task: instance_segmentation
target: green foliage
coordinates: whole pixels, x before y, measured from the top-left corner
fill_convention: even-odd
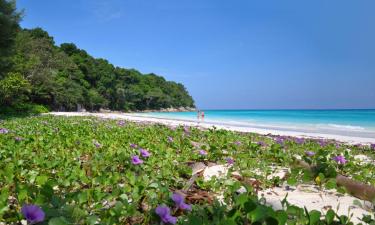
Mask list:
[[[0,0],[0,80],[4,76],[11,66],[10,62],[9,57],[12,53],[12,49],[17,32],[19,28],[19,22],[21,17],[20,13],[16,11],[16,5],[15,0]]]
[[[34,104],[30,103],[18,103],[20,104],[15,104],[11,106],[7,106],[1,107],[0,112],[0,118],[4,118],[18,116],[23,116],[36,115],[49,112],[49,109],[47,108],[43,105]]]
[[[22,75],[18,73],[9,73],[4,79],[0,80],[0,106],[12,106],[18,104],[19,104],[28,100],[28,94],[30,93],[31,87],[30,83],[22,77]]]
[[[13,57],[14,71],[23,74],[32,86],[30,95],[30,99],[33,103],[48,105],[51,109],[60,110],[76,110],[79,104],[89,110],[98,110],[101,108],[108,108],[114,110],[135,110],[156,109],[172,107],[193,107],[194,103],[191,97],[186,90],[183,85],[168,81],[161,77],[152,74],[144,75],[135,70],[131,70],[115,67],[107,61],[103,59],[96,59],[89,55],[83,50],[79,49],[73,44],[63,44],[59,47],[55,46],[53,39],[48,33],[39,28],[28,30],[26,29],[18,33],[15,46],[15,54]]]
[[[43,116],[11,119],[0,121],[0,128],[6,128],[9,132],[0,135],[0,171],[0,222],[7,224],[17,223],[22,217],[20,210],[23,204],[30,203],[39,205],[46,212],[46,220],[43,224],[160,224],[160,220],[154,211],[157,206],[163,204],[172,207],[171,213],[178,218],[178,224],[324,224],[350,224],[350,217],[336,215],[334,210],[311,211],[289,204],[286,199],[282,201],[282,209],[275,210],[265,204],[264,198],[256,193],[255,187],[248,183],[249,179],[258,180],[261,190],[276,186],[267,179],[268,169],[276,166],[288,166],[290,160],[279,161],[280,150],[285,149],[285,155],[304,155],[305,148],[322,153],[310,157],[311,162],[321,158],[331,146],[321,147],[313,140],[306,140],[305,144],[299,145],[289,140],[282,149],[273,147],[274,142],[273,138],[251,134],[240,134],[229,131],[213,129],[206,131],[191,127],[189,128],[179,127],[172,129],[166,126],[137,124],[129,122],[121,123],[117,121],[92,118],[74,118]],[[193,200],[186,199],[187,204],[192,204],[192,211],[182,212],[175,209],[170,198],[172,192],[185,188],[192,176],[189,164],[199,162],[224,164],[226,157],[231,157],[236,161],[229,171],[238,171],[243,179],[237,180],[230,176],[205,181],[200,178],[195,181],[188,193]],[[363,166],[348,163],[341,168],[346,174],[360,176],[363,182],[374,183],[374,177],[368,177],[360,168],[369,169],[373,175],[374,165]],[[132,148],[129,144],[135,144],[149,151],[152,156],[143,159],[143,163],[139,165],[132,165],[131,156],[140,155],[138,148]],[[350,147],[353,154],[367,149],[343,145],[330,154],[341,153]],[[300,173],[292,171],[290,176],[294,177],[296,183],[314,183],[315,176],[309,176],[311,180],[300,181]],[[323,182],[334,182],[321,173],[317,175]],[[200,156],[198,152],[202,147],[209,153],[205,156]],[[240,195],[236,192],[242,185],[246,191]],[[363,221],[373,223],[373,218],[364,216]],[[223,195],[220,203],[214,198]],[[192,143],[201,143],[201,147],[195,147]],[[332,160],[326,163],[333,165],[338,164]],[[259,141],[265,142],[262,146],[255,143]],[[167,137],[172,137],[174,142],[169,142]],[[353,157],[347,156],[348,161],[353,161]],[[241,141],[241,145],[233,145],[237,141]],[[367,151],[368,155],[373,157],[373,153]],[[205,195],[213,198],[212,202]],[[357,202],[352,206],[361,204]]]
[[[0,79],[4,79],[6,71],[19,74],[30,84],[30,91],[22,93],[23,101],[27,100],[31,103],[44,105],[53,110],[71,111],[83,107],[89,110],[98,110],[103,107],[113,110],[137,110],[156,109],[174,107],[194,107],[194,101],[182,84],[172,82],[154,74],[143,74],[136,70],[116,67],[104,59],[98,59],[91,56],[85,51],[78,48],[73,44],[66,43],[56,47],[54,40],[47,32],[40,28],[30,29],[19,29],[20,13],[16,12],[15,1],[0,0]],[[1,99],[9,106],[9,99]]]

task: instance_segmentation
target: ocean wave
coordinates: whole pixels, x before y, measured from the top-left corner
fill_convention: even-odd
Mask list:
[[[362,131],[367,130],[364,127],[351,125],[334,124],[330,124],[332,123],[328,124],[317,124],[318,129],[319,128],[332,129],[345,130],[358,131]]]
[[[215,123],[225,125],[242,126],[249,127],[280,130],[311,131],[320,132],[320,131],[324,132],[324,130],[328,132],[328,131],[335,132],[361,132],[359,133],[366,132],[371,132],[371,130],[365,128],[360,126],[354,125],[347,125],[330,123],[326,124],[300,123],[278,123],[266,122],[268,123],[253,121],[250,122],[246,121],[224,120],[226,121],[220,120],[206,120],[206,122],[211,123]]]
[[[355,133],[359,135],[364,133],[368,133],[375,134],[375,128],[368,127],[364,127],[357,125],[346,124],[326,123],[303,123],[287,121],[283,122],[279,121],[271,121],[273,120],[266,121],[250,119],[245,120],[241,119],[227,118],[211,117],[199,122],[203,123],[207,123],[215,125],[233,126],[255,128],[263,129],[282,130],[312,132],[325,133],[323,132],[334,133]],[[193,122],[198,122],[198,120],[194,117],[183,115],[185,116],[167,116],[164,114],[160,115],[152,115],[159,118],[178,119]]]

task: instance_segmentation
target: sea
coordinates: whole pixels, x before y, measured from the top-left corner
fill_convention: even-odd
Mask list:
[[[197,112],[156,112],[142,113],[139,115],[168,119],[175,119],[187,121],[196,121],[196,122],[239,127],[244,127],[264,129],[284,131],[288,131],[309,133],[328,134],[350,136],[358,137],[375,138],[375,109],[347,109],[345,110],[202,110],[206,116],[203,121],[197,119]]]

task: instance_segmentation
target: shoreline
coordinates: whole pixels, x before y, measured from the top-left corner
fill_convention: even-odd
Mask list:
[[[375,143],[375,138],[369,137],[359,137],[342,135],[334,134],[329,134],[309,132],[296,131],[282,130],[271,129],[267,128],[251,127],[246,127],[233,125],[223,124],[213,122],[203,121],[198,122],[198,121],[179,119],[165,118],[161,118],[149,116],[142,116],[138,114],[128,113],[119,113],[111,112],[101,113],[79,112],[50,112],[45,115],[66,116],[90,116],[108,119],[122,119],[131,121],[136,122],[145,122],[158,123],[171,126],[177,126],[182,125],[198,127],[204,128],[206,129],[214,127],[222,129],[240,132],[255,133],[263,135],[273,135],[290,136],[302,138],[321,139],[332,139],[337,141],[344,142],[350,144],[368,144]]]

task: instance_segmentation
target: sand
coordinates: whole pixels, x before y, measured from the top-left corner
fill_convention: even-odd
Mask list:
[[[310,133],[295,131],[285,131],[269,129],[258,128],[252,127],[244,127],[232,125],[222,125],[214,124],[210,122],[201,122],[194,121],[174,119],[170,119],[158,118],[143,115],[128,113],[100,113],[78,112],[52,112],[47,114],[62,116],[92,116],[101,118],[114,119],[119,119],[132,121],[137,122],[147,122],[164,124],[170,126],[177,126],[181,125],[192,126],[196,126],[204,128],[211,128],[215,126],[216,128],[242,132],[251,132],[265,135],[267,134],[298,137],[309,138],[332,139],[350,144],[366,144],[375,143],[375,137],[359,137],[339,135],[330,134]]]
[[[334,189],[328,190],[321,188],[316,185],[308,184],[300,184],[302,185],[292,186],[284,185],[281,187],[276,187],[259,191],[257,196],[260,198],[269,206],[276,210],[281,210],[283,207],[281,202],[286,198],[289,204],[302,208],[306,207],[309,211],[314,210],[320,211],[324,216],[329,209],[333,209],[339,216],[344,215],[350,217],[351,222],[355,224],[362,223],[361,219],[363,215],[374,216],[373,207],[371,202],[361,200],[347,194],[341,194]],[[208,181],[215,177],[219,179],[228,179],[229,165],[215,165],[213,166],[209,166],[202,168],[204,181]],[[286,174],[282,167],[268,176],[277,177],[283,179]],[[223,200],[224,198],[223,193],[218,193],[216,197],[223,204],[225,204]],[[242,187],[236,192],[241,193],[246,192],[246,188]]]

